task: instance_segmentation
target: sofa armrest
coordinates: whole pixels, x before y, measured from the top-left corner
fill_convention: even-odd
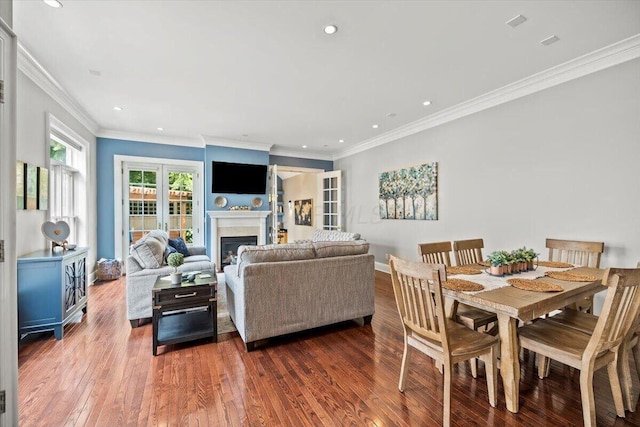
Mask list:
[[[189,248],[188,246],[189,254],[192,255],[207,255],[206,251],[206,247],[202,246],[190,246]]]
[[[132,274],[142,270],[142,268],[133,256],[129,255],[126,259],[126,273],[128,274]]]

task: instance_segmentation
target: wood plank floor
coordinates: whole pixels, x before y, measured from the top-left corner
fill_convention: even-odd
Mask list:
[[[428,358],[418,352],[414,353],[405,392],[399,393],[397,386],[402,350],[402,334],[388,274],[376,273],[376,311],[371,325],[364,326],[351,322],[271,340],[251,353],[246,353],[237,332],[221,335],[217,344],[206,341],[160,348],[158,357],[152,357],[152,324],[132,330],[125,316],[125,279],[89,287],[89,312],[81,322],[66,326],[64,340],[56,341],[51,333],[32,335],[22,341],[19,348],[19,413],[21,426],[104,426],[165,425],[206,426],[231,425],[305,426],[310,425],[425,426],[440,425],[442,418],[442,377]],[[572,426],[583,425],[579,388],[579,372],[553,362],[550,376],[543,381],[536,378],[531,355],[526,353],[522,364],[521,411],[515,415],[506,410],[501,383],[497,409],[489,406],[483,373],[474,381],[467,364],[458,366],[453,376],[452,425],[539,426],[543,425]],[[598,426],[640,425],[640,411],[628,413],[626,419],[616,418],[606,373],[603,369],[594,377]]]

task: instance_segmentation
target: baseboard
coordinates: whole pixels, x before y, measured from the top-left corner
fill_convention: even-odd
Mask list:
[[[375,262],[375,269],[382,272],[389,273],[390,273],[390,270],[388,264],[380,262]]]

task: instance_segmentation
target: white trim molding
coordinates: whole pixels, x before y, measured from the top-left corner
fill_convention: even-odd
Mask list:
[[[130,141],[135,141],[148,143],[200,148],[205,147],[201,139],[196,137],[182,137],[167,135],[158,135],[123,131],[101,128],[96,132],[96,137],[111,139]]]
[[[640,57],[640,33],[629,38],[571,60],[477,97],[440,111],[434,114],[397,128],[376,137],[364,141],[335,155],[332,160],[344,158],[435,127],[496,106],[569,81]]]
[[[89,114],[54,78],[25,48],[22,44],[18,43],[18,50],[17,55],[18,69],[22,72],[45,92],[50,96],[77,120],[88,130],[95,135],[98,129],[98,124]]]
[[[219,146],[224,147],[236,148],[253,150],[264,151],[269,152],[272,146],[272,144],[256,142],[252,141],[244,141],[236,140],[205,135],[201,135],[202,140],[205,145]]]
[[[391,274],[390,273],[390,269],[388,265],[388,264],[380,262],[375,262],[375,270]]]
[[[293,157],[309,159],[322,160],[331,161],[334,159],[334,155],[329,153],[320,153],[308,151],[304,151],[294,150],[289,148],[279,147],[275,147],[270,151],[270,155],[275,155],[289,157]]]

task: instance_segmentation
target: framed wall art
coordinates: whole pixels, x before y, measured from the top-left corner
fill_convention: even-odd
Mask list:
[[[312,199],[307,199],[303,200],[296,200],[294,203],[294,207],[295,225],[312,226],[312,214],[313,210],[312,203]]]
[[[25,163],[21,161],[16,161],[16,196],[17,210],[24,210],[26,206],[25,203]]]
[[[38,191],[38,203],[37,210],[48,210],[48,196],[49,184],[48,169],[43,167],[38,167],[38,185],[37,183]]]
[[[25,197],[26,201],[26,210],[33,210],[37,209],[37,198],[38,194],[37,192],[38,188],[37,187],[38,182],[37,176],[38,168],[34,165],[30,164],[26,164],[26,171],[25,175],[26,179],[25,181],[26,193]]]
[[[433,162],[392,171],[379,173],[379,211],[381,219],[438,220],[437,201],[437,162]]]

